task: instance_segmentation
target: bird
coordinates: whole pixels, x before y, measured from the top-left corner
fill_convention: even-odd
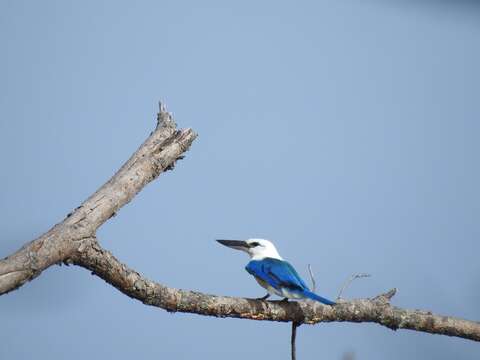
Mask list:
[[[269,240],[252,238],[247,240],[238,240],[216,239],[219,243],[230,248],[245,252],[250,256],[250,260],[245,268],[247,272],[253,276],[260,285],[268,291],[266,295],[258,300],[267,300],[271,295],[275,295],[285,298],[281,301],[288,301],[288,299],[310,299],[328,305],[335,305],[335,302],[322,297],[311,291],[291,264],[284,260],[279,254],[273,243]]]

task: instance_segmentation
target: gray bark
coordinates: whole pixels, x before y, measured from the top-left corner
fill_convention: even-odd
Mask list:
[[[172,168],[175,162],[190,146],[196,136],[192,129],[177,130],[176,125],[171,116],[162,106],[157,119],[157,127],[141,146],[110,180],[71,213],[67,215],[65,219],[40,237],[27,244],[15,253],[0,261],[0,294],[6,293],[19,287],[34,278],[51,265],[64,261],[73,255],[85,240],[95,237],[96,231],[103,223],[116,214],[119,209],[128,202],[147,184],[159,176],[161,172]]]
[[[86,268],[125,294],[146,304],[159,307],[171,312],[184,312],[210,316],[286,322],[298,324],[313,324],[321,322],[365,322],[376,323],[391,329],[407,329],[480,341],[480,322],[438,315],[427,311],[403,309],[390,305],[395,289],[370,299],[359,299],[339,302],[336,306],[327,306],[311,301],[302,301],[285,303],[210,295],[198,292],[176,289],[148,280],[116,259],[112,254],[101,247],[96,238],[96,230],[139,192],[148,183],[158,177],[160,173],[173,168],[174,164],[190,146],[197,135],[190,129],[178,130],[170,114],[161,106],[156,128],[143,144],[110,180],[62,221],[40,237],[27,244],[15,253],[0,261],[0,296],[17,288],[41,274],[43,270],[54,264],[60,263],[73,264]]]
[[[390,304],[390,300],[397,293],[395,289],[370,299],[359,299],[341,302],[334,306],[327,306],[317,302],[307,301],[290,302],[286,303],[211,295],[192,291],[171,288],[149,280],[120,262],[109,252],[101,247],[96,240],[87,241],[72,260],[75,264],[86,268],[125,294],[146,304],[162,308],[170,312],[183,312],[211,316],[240,318],[254,320],[263,320],[285,322],[294,322],[298,324],[314,324],[322,322],[351,322],[358,323],[362,322],[377,323],[393,330],[406,329],[458,337],[472,340],[480,341],[480,323],[457,318],[434,314],[428,311],[402,309]]]

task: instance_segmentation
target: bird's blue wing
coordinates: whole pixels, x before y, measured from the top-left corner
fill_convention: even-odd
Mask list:
[[[275,289],[286,288],[294,290],[308,290],[308,287],[295,270],[292,265],[285,261],[271,258],[267,258],[260,260],[255,260],[251,261],[247,264],[246,269],[250,274],[266,282]]]

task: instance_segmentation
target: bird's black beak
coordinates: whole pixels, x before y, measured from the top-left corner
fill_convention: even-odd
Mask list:
[[[216,241],[223,245],[233,249],[245,251],[250,248],[250,247],[246,241],[234,240],[229,240],[217,239]]]

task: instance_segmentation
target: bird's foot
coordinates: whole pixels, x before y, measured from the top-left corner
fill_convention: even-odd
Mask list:
[[[265,300],[269,298],[270,296],[270,294],[266,294],[265,296],[258,298],[255,299],[257,300]]]
[[[281,300],[270,300],[270,302],[283,304],[284,303],[289,303],[289,299],[285,297],[286,298],[284,298]]]

